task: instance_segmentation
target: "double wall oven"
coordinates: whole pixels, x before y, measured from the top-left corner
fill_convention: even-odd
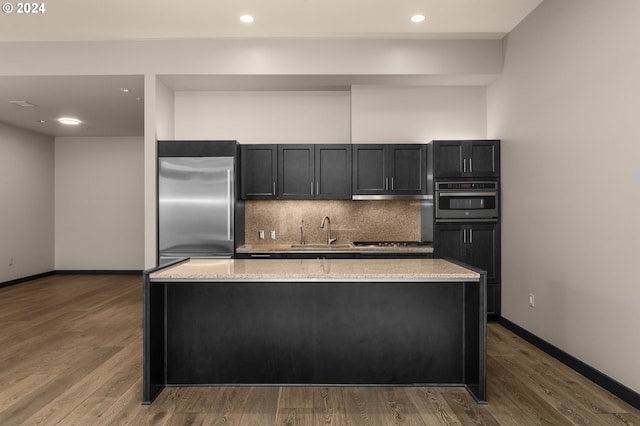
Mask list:
[[[499,190],[497,181],[435,181],[435,222],[497,222],[499,218]]]

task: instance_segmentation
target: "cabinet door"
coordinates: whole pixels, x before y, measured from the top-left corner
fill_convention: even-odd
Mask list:
[[[436,257],[450,257],[487,271],[487,283],[495,283],[499,281],[500,263],[500,237],[499,224],[491,223],[486,224],[476,223],[468,224],[439,224],[434,226],[434,247]]]
[[[320,199],[351,199],[351,186],[352,150],[351,145],[315,145],[315,198]]]
[[[487,283],[496,283],[499,279],[500,239],[499,224],[469,224],[465,226],[466,232],[467,263],[471,265],[487,271]]]
[[[314,145],[293,145],[278,145],[278,197],[282,199],[309,199],[313,198],[314,192],[313,184],[314,176]]]
[[[422,145],[411,144],[409,145],[389,145],[389,173],[391,181],[389,185],[389,189],[393,194],[404,195],[415,195],[426,194],[426,148]]]
[[[433,150],[434,178],[447,177],[463,177],[463,161],[465,161],[464,143],[461,141],[434,141]]]
[[[463,262],[467,262],[465,242],[463,240],[463,230],[464,226],[460,224],[440,224],[434,226],[434,256],[438,258],[449,257]]]
[[[498,319],[500,315],[501,309],[501,298],[500,285],[493,284],[491,285],[487,285],[487,316],[492,319]]]
[[[276,188],[277,170],[277,145],[241,145],[241,197],[244,199],[275,199],[277,196]]]
[[[353,194],[380,194],[385,192],[388,187],[388,179],[386,174],[387,162],[387,153],[385,145],[353,145]]]
[[[474,177],[498,177],[499,175],[500,160],[499,141],[471,141],[468,146],[468,174]]]

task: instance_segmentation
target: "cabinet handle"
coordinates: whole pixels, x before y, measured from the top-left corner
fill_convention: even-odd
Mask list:
[[[467,234],[466,229],[463,229],[463,244],[466,244],[467,242]]]
[[[388,177],[385,177],[385,191],[389,190],[388,189]]]
[[[319,195],[319,181],[316,181],[316,195]]]
[[[469,232],[469,243],[472,244],[473,244],[473,229],[470,229]]]
[[[469,162],[469,172],[472,173],[473,173],[472,160],[470,157]]]
[[[466,173],[467,169],[466,171],[466,159],[463,159],[463,173]]]
[[[391,180],[391,190],[394,191],[395,189],[394,181],[394,177],[392,177]]]
[[[310,184],[310,193],[313,197],[314,194],[313,181],[311,181]]]
[[[276,193],[276,183],[277,182],[273,181],[273,194],[275,197]]]

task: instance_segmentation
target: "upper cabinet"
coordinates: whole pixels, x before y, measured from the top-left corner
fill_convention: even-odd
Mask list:
[[[351,145],[341,144],[287,144],[285,145],[243,145],[241,160],[242,199],[351,199]]]
[[[351,199],[351,145],[337,144],[321,144],[311,145],[306,144],[302,145],[278,145],[278,198],[283,199]]]
[[[315,198],[320,199],[350,199],[352,194],[352,184],[351,180],[352,162],[352,150],[351,145],[346,144],[338,145],[327,144],[325,145],[315,145],[315,183],[316,187]]]
[[[278,199],[308,199],[313,198],[314,192],[314,145],[301,145],[294,144],[290,145],[278,145]]]
[[[353,145],[353,178],[352,182],[354,195],[396,195],[400,196],[423,195],[427,194],[426,179],[426,150],[424,145],[412,144],[383,145],[379,144]]]
[[[500,173],[500,157],[499,140],[465,140],[463,141],[433,141],[433,150],[434,178],[492,178],[499,177]]]
[[[269,145],[241,145],[240,168],[240,177],[241,197],[244,199],[277,199],[277,145],[271,144]]]

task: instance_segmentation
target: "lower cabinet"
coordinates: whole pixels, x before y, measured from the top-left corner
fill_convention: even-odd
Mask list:
[[[437,223],[434,227],[434,239],[435,257],[441,258],[446,257],[452,258],[487,271],[487,312],[489,317],[494,318],[499,317],[501,312],[500,301],[500,227],[499,223]]]
[[[238,259],[279,259],[286,258],[286,255],[283,253],[273,252],[275,253],[236,253],[235,258]]]
[[[356,255],[356,258],[365,259],[425,259],[429,259],[433,258],[433,253],[369,253],[361,252]]]
[[[499,283],[497,284],[493,284],[487,285],[487,316],[492,319],[498,319],[500,315],[501,311],[501,288]]]
[[[287,259],[351,259],[355,258],[355,253],[333,253],[329,252],[325,253],[313,252],[302,252],[300,253],[287,253],[286,256]]]

